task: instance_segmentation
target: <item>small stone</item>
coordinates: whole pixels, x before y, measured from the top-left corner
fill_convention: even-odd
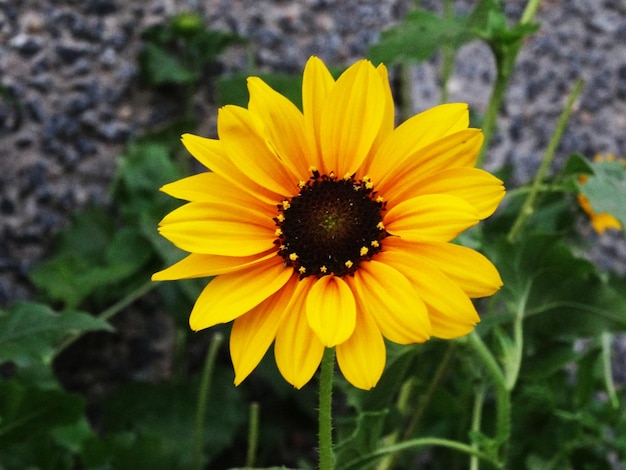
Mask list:
[[[1,213],[6,216],[13,215],[16,211],[16,207],[15,202],[6,197],[1,200],[0,201],[0,213]]]
[[[27,194],[32,192],[38,188],[45,185],[48,173],[48,169],[46,165],[40,162],[34,164],[29,166],[24,170],[23,179],[22,194]]]
[[[45,74],[39,74],[28,79],[28,85],[33,88],[43,93],[48,93],[51,89],[53,84],[50,76]]]
[[[48,59],[44,57],[34,62],[31,68],[31,73],[34,77],[38,77],[40,75],[47,73],[50,69],[50,65]],[[50,77],[45,77],[46,80],[50,81]],[[44,81],[44,78],[40,79]]]
[[[607,33],[613,33],[617,31],[620,26],[620,17],[617,13],[611,14],[605,12],[603,13],[591,15],[590,21],[590,25],[595,29],[600,32]]]
[[[40,123],[44,121],[45,117],[45,113],[43,104],[37,100],[31,99],[25,102],[25,109],[27,113],[27,116],[34,120],[35,122]]]
[[[131,133],[128,127],[120,123],[115,122],[111,122],[100,126],[98,130],[99,134],[104,140],[115,143],[125,143],[130,137]]]
[[[100,56],[100,63],[106,67],[111,69],[115,65],[118,60],[117,54],[113,48],[108,47],[104,51]]]
[[[60,163],[68,170],[70,171],[74,170],[77,166],[81,159],[81,155],[73,148],[64,147],[63,151],[59,156]]]
[[[83,7],[85,12],[100,15],[105,15],[113,13],[117,10],[117,6],[115,1],[111,0],[84,0]]]
[[[24,58],[29,58],[33,56],[41,50],[43,46],[42,40],[38,38],[29,36],[28,34],[20,33],[13,38],[9,41],[9,45],[16,49]]]
[[[81,76],[89,74],[93,69],[93,62],[85,58],[79,58],[74,64],[72,68],[71,74],[74,76]]]
[[[30,133],[23,133],[17,137],[15,141],[16,146],[18,150],[22,150],[31,146],[34,142],[34,138],[32,134]]]
[[[71,99],[66,108],[67,114],[73,116],[79,115],[94,106],[94,101],[92,96],[84,94]]]
[[[86,55],[88,51],[85,48],[67,44],[60,44],[56,46],[56,53],[59,58],[66,64],[71,64],[75,63],[78,59]]]
[[[617,73],[617,77],[618,81],[617,86],[617,96],[622,99],[626,99],[626,64],[623,64],[618,68]]]
[[[97,147],[94,141],[85,137],[78,137],[74,143],[74,147],[76,151],[83,155],[91,155],[97,153]]]
[[[626,21],[622,21],[618,27],[617,28],[615,33],[615,37],[616,41],[626,41]]]
[[[101,40],[104,33],[104,25],[102,20],[98,19],[95,21],[90,21],[75,15],[70,24],[70,30],[74,38],[91,42],[98,42]]]

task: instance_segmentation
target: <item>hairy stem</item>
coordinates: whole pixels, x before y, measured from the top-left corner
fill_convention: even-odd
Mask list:
[[[204,429],[208,396],[210,392],[211,381],[218,350],[223,340],[223,335],[217,332],[213,337],[206,356],[204,367],[202,373],[196,409],[196,416],[193,440],[193,463],[192,468],[195,470],[202,470],[203,464]]]
[[[318,436],[319,440],[319,470],[333,470],[334,466],[334,461],[332,431],[332,393],[333,385],[334,357],[335,353],[333,348],[326,348],[322,359],[319,383],[319,432]]]
[[[527,219],[532,215],[534,208],[535,201],[540,191],[539,190],[555,157],[557,147],[570,116],[575,101],[581,93],[584,83],[582,80],[578,80],[569,96],[564,109],[557,124],[555,131],[543,156],[541,165],[535,177],[530,191],[512,227],[507,236],[508,241],[512,243],[515,241]]]

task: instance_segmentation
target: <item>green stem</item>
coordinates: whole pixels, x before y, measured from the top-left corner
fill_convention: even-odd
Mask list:
[[[422,396],[407,426],[402,434],[401,439],[405,441],[415,434],[422,417],[435,395],[445,376],[451,361],[456,351],[457,344],[449,342],[445,353],[426,391]],[[398,404],[398,409],[402,412],[406,410],[409,398],[414,387],[412,381],[407,381],[402,387]],[[377,468],[379,470],[387,470],[394,467],[399,454],[391,454],[381,461]],[[400,432],[396,432],[386,441],[386,445],[392,445],[396,443]]]
[[[496,433],[495,440],[499,448],[499,459],[502,464],[505,464],[508,444],[511,432],[511,410],[510,393],[506,386],[505,377],[502,370],[494,357],[475,330],[466,337],[468,343],[482,363],[494,386],[496,395]]]
[[[319,470],[333,470],[334,466],[334,462],[332,432],[332,394],[333,384],[334,358],[335,352],[333,348],[325,348],[321,364],[321,369],[319,383],[319,432],[318,436],[319,440]]]
[[[442,46],[441,84],[441,103],[445,103],[448,102],[449,96],[448,83],[453,71],[455,52],[453,46],[445,42]],[[453,14],[453,0],[444,0],[443,5],[443,17],[447,20],[452,18]]]
[[[473,409],[472,410],[472,419],[471,430],[474,434],[480,432],[482,419],[482,412],[485,396],[485,386],[480,386],[477,391],[475,396]],[[479,470],[479,459],[475,453],[470,456],[470,470]],[[473,442],[471,447],[478,451],[478,442]]]
[[[156,286],[155,282],[150,281],[140,286],[106,309],[95,317],[101,320],[107,321],[137,300],[142,297]],[[76,341],[83,333],[72,333],[62,344],[58,346],[54,354],[57,355]]]
[[[581,93],[584,83],[580,78],[575,84],[573,89],[569,96],[564,109],[560,117],[553,135],[544,154],[541,165],[535,177],[531,190],[523,204],[519,214],[507,236],[508,241],[513,244],[527,219],[532,215],[535,201],[542,183],[545,178],[555,156],[557,147],[570,116],[575,101]]]
[[[258,444],[259,426],[259,405],[256,401],[250,404],[250,408],[248,434],[248,445],[246,461],[246,466],[251,468],[255,466],[256,458],[256,452]]]
[[[482,131],[484,136],[484,140],[476,162],[476,167],[482,167],[484,163],[486,153],[488,149],[494,133],[499,110],[501,106],[506,91],[510,73],[510,70],[506,70],[500,63],[496,55],[496,63],[497,69],[496,78],[482,125]]]
[[[535,16],[541,2],[541,0],[530,0],[527,4],[519,22],[520,25],[525,24],[532,22]]]
[[[196,415],[193,442],[193,463],[192,468],[195,470],[201,470],[203,466],[204,430],[208,397],[210,391],[211,381],[219,347],[223,341],[223,335],[217,332],[213,337],[208,350],[202,373],[196,409]]]
[[[488,149],[494,133],[499,110],[505,95],[509,79],[512,74],[518,53],[522,45],[522,40],[515,45],[510,45],[505,48],[498,43],[490,42],[488,43],[492,50],[496,63],[496,78],[485,115],[482,127],[484,138],[484,142],[477,159],[476,167],[483,167],[485,156]],[[520,25],[527,24],[533,21],[535,15],[541,0],[529,0],[519,22]]]
[[[563,185],[557,184],[553,184],[549,183],[547,184],[542,184],[537,188],[537,192],[544,193],[570,193],[572,190]],[[507,196],[509,199],[517,196],[529,193],[534,189],[531,186],[527,185],[511,189],[507,189]]]
[[[426,392],[422,398],[409,424],[403,434],[403,439],[407,439],[414,434],[423,415],[430,403],[441,383],[448,369],[448,367],[456,351],[456,343],[449,343],[448,347],[444,356],[440,363],[434,376]]]
[[[515,387],[519,374],[523,357],[523,324],[524,314],[526,310],[526,302],[530,291],[531,283],[528,284],[524,291],[524,294],[518,304],[513,325],[513,331],[514,349],[512,357],[508,359],[505,370],[505,386],[510,393]]]
[[[475,455],[486,462],[499,469],[502,467],[492,456],[484,452],[478,451],[471,446],[457,441],[439,438],[432,438],[420,438],[407,441],[394,445],[382,448],[364,456],[358,458],[341,467],[340,470],[357,470],[365,467],[366,464],[376,459],[386,455],[406,450],[432,446],[444,447],[471,455]]]
[[[410,379],[404,382],[400,389],[399,395],[396,404],[398,411],[404,415],[408,410],[410,401],[414,387],[414,383],[411,377]],[[377,470],[387,470],[392,469],[399,454],[390,454],[381,460],[377,466]],[[395,429],[395,431],[383,439],[383,446],[395,445],[399,440],[401,431],[399,427]]]
[[[601,333],[602,358],[604,379],[607,392],[612,407],[616,410],[619,408],[619,399],[616,390],[612,372],[611,350],[612,334],[608,332]]]

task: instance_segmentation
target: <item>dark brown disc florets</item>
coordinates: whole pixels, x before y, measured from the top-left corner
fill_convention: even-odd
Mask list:
[[[292,266],[301,278],[312,275],[321,276],[331,274],[338,276],[353,274],[361,262],[370,259],[381,250],[381,242],[387,235],[382,222],[382,213],[385,209],[385,202],[373,189],[373,185],[367,176],[357,181],[354,174],[339,179],[332,173],[323,176],[316,170],[312,168],[312,175],[308,181],[299,183],[300,191],[296,196],[277,205],[279,214],[274,220],[277,226],[275,243],[279,248],[278,254],[283,257],[287,266]]]

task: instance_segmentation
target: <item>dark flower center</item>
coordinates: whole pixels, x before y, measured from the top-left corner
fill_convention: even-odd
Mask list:
[[[342,276],[354,273],[361,261],[368,260],[381,250],[381,242],[387,235],[382,222],[382,213],[385,209],[385,202],[377,195],[369,178],[365,177],[361,180],[356,180],[353,174],[338,180],[334,174],[322,175],[316,170],[312,170],[312,177],[306,182],[300,182],[300,193],[278,205],[279,214],[274,220],[277,226],[275,243],[279,248],[279,255],[283,257],[287,266],[292,266],[301,278],[312,275],[321,276],[331,274]]]

